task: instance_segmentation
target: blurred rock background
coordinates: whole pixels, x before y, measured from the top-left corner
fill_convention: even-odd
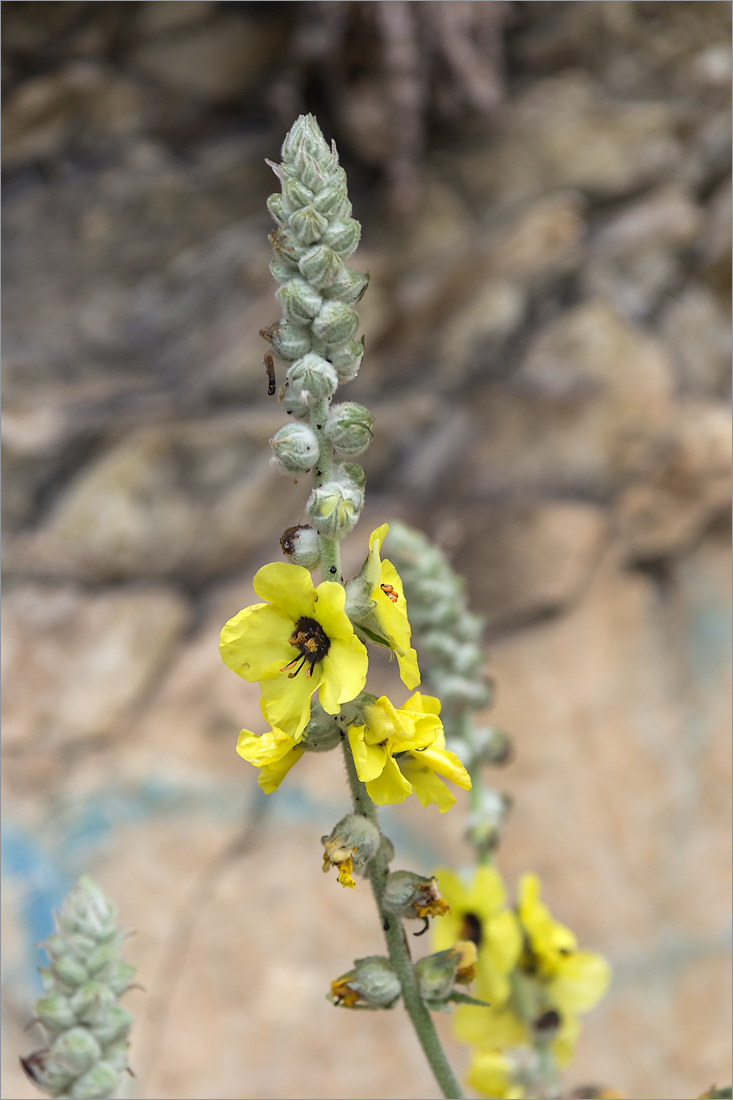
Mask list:
[[[242,725],[258,728],[258,693],[221,666],[216,643],[222,621],[250,602],[253,570],[279,557],[278,534],[301,518],[307,490],[271,471],[267,441],[284,417],[267,391],[259,329],[277,319],[264,201],[276,184],[267,166],[297,112],[311,109],[338,144],[365,237],[353,262],[372,276],[362,313],[368,355],[347,394],[377,414],[377,438],[365,457],[369,495],[363,522],[346,544],[348,568],[358,568],[371,528],[395,515],[429,532],[449,553],[487,624],[487,657],[498,691],[491,718],[514,735],[516,759],[494,780],[516,800],[499,859],[511,888],[524,870],[538,870],[554,913],[612,961],[616,979],[607,1001],[588,1018],[568,1087],[602,1084],[630,1097],[688,1097],[731,1079],[730,1038],[730,6],[728,2],[420,3],[7,2],[3,3],[4,304],[4,839],[3,1096],[36,1096],[16,1066],[34,1042],[26,1033],[48,914],[84,869],[118,900],[144,991],[134,992],[136,1095],[144,1098],[437,1096],[402,1012],[364,1017],[336,1011],[323,999],[330,980],[382,945],[367,888],[344,892],[319,874],[319,839],[348,807],[338,757],[307,757],[268,802],[233,747]],[[460,805],[444,818],[409,803],[386,814],[402,867],[467,861]],[[377,687],[399,697],[394,670],[377,668]]]

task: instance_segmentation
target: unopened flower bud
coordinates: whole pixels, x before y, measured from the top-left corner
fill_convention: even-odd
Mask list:
[[[323,239],[329,225],[328,220],[316,211],[311,203],[301,209],[295,211],[288,219],[288,225],[290,233],[301,246],[309,246]],[[333,250],[340,255],[339,249]]]
[[[281,226],[285,219],[285,213],[284,209],[283,198],[280,193],[273,193],[267,200],[266,204],[268,209],[276,223]]]
[[[299,475],[308,472],[316,461],[319,454],[319,443],[314,431],[306,423],[294,422],[285,425],[277,431],[270,441],[276,459],[284,471],[292,474]]]
[[[345,302],[358,303],[368,287],[370,276],[368,272],[361,272],[343,265],[342,268],[323,292],[325,297],[330,300],[339,300]]]
[[[364,354],[364,337],[359,340],[350,341],[342,347],[334,348],[329,351],[329,358],[336,370],[340,383],[346,383],[357,376]]]
[[[303,391],[296,385],[291,385],[287,378],[278,395],[278,400],[288,415],[292,415],[297,419],[304,419],[308,417],[311,405],[311,397],[309,393]]]
[[[388,959],[380,956],[373,956],[356,960],[354,969],[331,983],[331,994],[328,999],[334,1004],[350,1008],[391,1008],[397,1001],[401,994],[400,983]]]
[[[97,1100],[97,1098],[111,1096],[119,1082],[120,1072],[118,1068],[102,1060],[75,1081],[68,1093],[70,1100]]]
[[[38,1088],[52,1096],[60,1096],[64,1094],[73,1080],[73,1076],[53,1058],[49,1049],[45,1048],[32,1053],[27,1057],[19,1059],[27,1076]]]
[[[265,339],[269,340],[278,356],[285,361],[292,362],[307,354],[311,347],[311,334],[309,328],[286,321],[280,321],[265,329],[261,330],[261,334]]]
[[[513,746],[511,738],[506,732],[495,726],[487,726],[474,729],[473,740],[475,745],[476,757],[478,762],[496,765],[504,765],[512,759],[513,753]]]
[[[346,184],[339,179],[332,179],[319,193],[313,200],[313,206],[321,214],[329,219],[347,219],[351,213],[351,203],[349,202]]]
[[[307,751],[318,752],[330,751],[341,743],[341,729],[334,716],[328,714],[318,702],[312,701],[310,719],[306,726],[300,743]]]
[[[309,114],[299,116],[282,142],[281,153],[283,160],[295,161],[301,156],[306,153],[318,160],[331,156],[331,151],[321,132],[320,128],[314,115]]]
[[[58,1065],[72,1075],[76,1076],[85,1072],[101,1057],[101,1049],[99,1043],[85,1027],[73,1027],[57,1037],[50,1049],[51,1056]]]
[[[301,565],[308,569],[315,569],[320,562],[319,539],[317,534],[309,525],[296,525],[288,528],[279,539],[283,553],[292,564]]]
[[[307,394],[314,400],[319,400],[332,396],[338,386],[338,379],[335,370],[330,362],[313,352],[309,352],[293,364],[288,371],[287,378],[290,385],[294,387],[302,394]]]
[[[343,263],[331,248],[323,244],[318,244],[309,249],[299,260],[298,267],[303,277],[313,286],[319,289],[329,288],[341,273],[344,268]]]
[[[373,440],[372,426],[374,422],[374,416],[363,406],[352,401],[332,406],[324,430],[327,437],[339,455],[357,455],[366,449]]]
[[[451,948],[431,955],[419,960],[415,966],[415,970],[422,998],[430,1008],[443,1009],[453,993],[456,982],[467,984],[475,977],[475,966],[477,958],[476,945],[469,941],[459,941]]]
[[[275,295],[279,302],[287,319],[296,324],[305,324],[311,321],[318,313],[322,303],[322,296],[308,282],[299,276],[293,278],[279,288]]]
[[[323,871],[327,872],[332,865],[338,867],[338,880],[343,887],[355,887],[352,870],[362,871],[378,851],[380,846],[380,834],[378,829],[368,818],[355,814],[349,814],[336,824],[330,835],[320,838],[324,848]]]
[[[290,178],[283,183],[282,191],[283,205],[285,213],[289,215],[311,203],[314,196],[313,191],[306,187],[296,178]]]
[[[431,916],[441,916],[450,912],[450,907],[441,897],[437,879],[424,877],[409,871],[397,871],[389,873],[383,896],[383,905],[385,909],[407,919],[425,919]]]
[[[359,222],[352,218],[332,222],[322,235],[323,241],[327,244],[343,259],[348,259],[358,246],[361,230]]]
[[[270,272],[275,280],[281,284],[285,283],[299,274],[299,269],[297,264],[293,260],[285,259],[275,255],[269,266]]]
[[[342,302],[325,300],[314,319],[311,326],[313,333],[329,347],[340,346],[350,341],[355,334],[359,324],[359,315],[353,308]]]
[[[480,793],[478,806],[470,811],[468,828],[464,834],[468,843],[472,844],[480,854],[493,851],[499,843],[505,826],[507,816],[512,805],[511,798],[493,788],[484,787]]]
[[[357,521],[363,504],[364,496],[362,491],[352,482],[345,480],[332,480],[313,490],[306,506],[308,517],[318,533],[327,538],[340,539],[350,531]]]
[[[52,992],[36,1001],[35,1012],[37,1020],[51,1033],[68,1029],[78,1021],[67,995],[59,992]]]

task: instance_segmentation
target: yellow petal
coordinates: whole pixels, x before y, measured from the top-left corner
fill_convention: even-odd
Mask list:
[[[300,758],[306,750],[301,746],[295,746],[280,760],[260,768],[258,779],[258,784],[265,793],[269,794],[276,790],[288,772]]]
[[[436,774],[427,766],[421,762],[421,753],[400,758],[399,765],[403,774],[412,785],[415,793],[422,805],[426,807],[430,804],[436,804],[441,813],[446,812],[456,801],[455,797]]]
[[[380,745],[373,745],[366,742],[364,737],[365,727],[351,726],[348,731],[348,737],[357,773],[362,782],[369,782],[378,778],[384,769],[387,756],[385,749]]]
[[[354,635],[352,624],[345,612],[345,588],[339,583],[326,581],[319,584],[316,590],[317,602],[315,608],[314,616],[323,628],[327,636],[332,642],[334,638],[347,638]]]
[[[272,729],[260,735],[256,735],[245,729],[240,732],[236,749],[237,753],[254,766],[259,767],[278,761],[284,757],[287,752],[294,747],[295,741],[278,729]]]
[[[337,714],[342,704],[356,698],[365,686],[368,667],[368,655],[365,647],[353,633],[348,637],[332,637],[328,653],[316,667],[322,670],[322,683],[319,695],[319,701],[328,714]]]
[[[528,1033],[516,1015],[507,1007],[500,1008],[460,1005],[455,1008],[453,1029],[457,1038],[462,1042],[469,1045],[482,1044],[501,1049],[524,1043],[529,1040]]]
[[[366,784],[367,793],[376,805],[382,805],[402,802],[411,794],[412,790],[411,784],[405,779],[396,763],[390,756],[386,755],[384,769],[378,778]]]
[[[396,655],[401,678],[406,687],[411,690],[419,685],[421,681],[421,675],[419,669],[416,651],[411,648],[403,655],[398,652]]]
[[[282,612],[268,604],[256,604],[242,610],[225,624],[220,635],[220,653],[225,665],[251,683],[258,680],[264,669],[277,662],[285,663],[292,659],[293,649],[288,640],[292,632],[293,623]]]
[[[577,951],[561,959],[557,974],[548,982],[548,995],[562,1016],[586,1013],[595,1006],[607,992],[611,978],[611,969],[607,960],[599,954],[587,951]]]
[[[310,573],[304,567],[282,562],[265,564],[254,576],[253,586],[257,594],[263,599],[277,606],[289,615],[293,622],[304,616],[313,617],[316,600],[316,592]]]
[[[443,776],[464,790],[471,790],[471,779],[465,767],[456,754],[447,750],[430,747],[423,750],[415,755],[415,759],[419,759],[429,768],[438,774]]]
[[[301,668],[297,675],[289,677],[287,672],[275,666],[267,669],[260,675],[259,680],[268,717],[271,723],[296,740],[300,739],[302,732],[310,718],[310,700],[322,681],[322,674],[316,664],[312,678],[307,677],[305,668]]]

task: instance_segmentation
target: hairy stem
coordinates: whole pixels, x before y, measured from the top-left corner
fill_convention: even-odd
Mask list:
[[[440,1041],[432,1019],[421,997],[402,922],[396,914],[389,913],[383,908],[382,900],[389,869],[385,852],[381,849],[369,864],[369,877],[388,949],[389,959],[401,985],[403,1001],[425,1055],[444,1097],[453,1100],[461,1100],[463,1094]],[[377,811],[357,773],[349,747],[344,740],[343,751],[353,804],[354,812],[366,816],[379,827]]]
[[[330,443],[323,433],[329,411],[329,399],[324,399],[313,404],[310,415],[310,425],[319,440],[319,457],[314,473],[314,486],[319,487],[330,480],[333,474],[334,464],[333,451]],[[341,581],[341,558],[339,541],[319,535],[320,567],[322,580]]]

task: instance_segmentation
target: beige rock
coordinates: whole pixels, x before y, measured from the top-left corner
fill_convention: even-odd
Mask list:
[[[253,84],[275,61],[280,35],[275,23],[238,14],[224,16],[209,24],[182,29],[172,36],[144,40],[132,54],[131,65],[173,91],[215,102],[225,101],[245,93]]]
[[[652,560],[678,554],[691,546],[714,519],[728,511],[731,497],[731,425],[729,408],[722,403],[689,400],[679,404],[675,410],[675,429],[670,451],[651,478],[628,488],[618,499],[615,510],[615,522],[625,554],[632,561]]]
[[[470,590],[475,609],[485,616],[489,632],[515,627],[544,616],[565,610],[581,596],[591,579],[609,535],[608,525],[602,509],[573,502],[552,501],[484,510],[466,521],[460,546],[456,548],[454,565],[459,572],[470,579]]]
[[[89,468],[84,468],[61,497],[42,532],[18,543],[10,556],[10,568],[100,578],[155,576],[210,577],[232,569],[275,528],[281,530],[299,519],[307,492],[271,468],[267,440],[283,422],[282,410],[276,404],[272,412],[228,413],[207,420],[145,427],[132,431]]]
[[[668,302],[660,318],[661,329],[672,355],[678,386],[682,392],[712,396],[727,394],[730,389],[731,339],[730,319],[715,293],[703,283],[693,282]]]
[[[502,120],[501,134],[492,144],[465,155],[459,169],[470,194],[482,206],[491,201],[508,204],[557,188],[573,188],[602,199],[618,198],[667,177],[681,160],[672,107],[664,102],[623,102],[608,96],[594,80],[580,70],[567,70],[557,76],[534,82],[528,90],[508,104]]]
[[[664,346],[624,319],[604,301],[589,301],[569,311],[537,334],[531,342],[519,369],[506,386],[490,385],[483,391],[475,416],[481,430],[469,461],[468,485],[478,494],[504,492],[510,483],[514,492],[525,489],[581,492],[602,496],[613,492],[654,465],[667,446],[672,405],[670,367]]]
[[[683,276],[684,253],[700,234],[704,221],[703,212],[680,187],[669,186],[633,203],[606,223],[591,242],[583,282],[590,293],[611,301],[628,317],[641,317],[649,313],[664,293],[676,288]]]
[[[91,739],[105,739],[122,734],[162,672],[173,652],[189,617],[188,603],[168,588],[139,586],[98,593],[85,592],[73,586],[20,584],[8,586],[3,623],[4,730],[6,751],[38,757],[54,770],[59,765],[58,751]]]
[[[68,142],[81,136],[94,139],[120,137],[131,133],[138,127],[143,104],[142,93],[132,80],[113,74],[111,70],[91,62],[75,62],[59,72],[40,76],[20,84],[3,106],[2,156],[6,171],[36,160],[44,161],[60,154]]]

